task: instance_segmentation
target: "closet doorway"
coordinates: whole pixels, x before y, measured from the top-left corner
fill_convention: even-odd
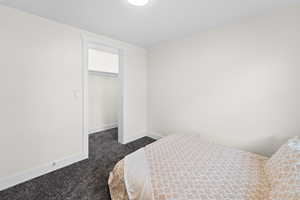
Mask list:
[[[121,54],[119,49],[100,44],[93,42],[87,42],[85,49],[85,62],[87,66],[87,101],[87,125],[88,133],[91,134],[96,133],[115,128],[118,128],[118,140],[121,141],[122,131],[121,127],[122,123],[121,115],[122,107],[122,85],[120,69],[121,63]]]

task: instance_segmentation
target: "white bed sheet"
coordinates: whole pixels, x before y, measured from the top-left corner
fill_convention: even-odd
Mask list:
[[[125,162],[124,167],[124,179],[129,199],[130,200],[153,200],[153,195],[150,177],[149,165],[146,160],[144,148],[142,148],[134,153],[129,155],[125,157],[124,162]]]

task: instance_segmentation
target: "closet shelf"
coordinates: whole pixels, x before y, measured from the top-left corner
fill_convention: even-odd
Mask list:
[[[93,70],[88,70],[90,74],[91,73],[95,75],[105,76],[112,77],[118,77],[118,73],[105,72]]]

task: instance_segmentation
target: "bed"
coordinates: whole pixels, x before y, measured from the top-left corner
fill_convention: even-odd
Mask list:
[[[157,141],[127,156],[116,165],[109,178],[109,184],[112,200],[213,200],[266,200],[270,191],[270,185],[264,170],[265,163],[269,158],[255,154],[203,141],[199,135],[173,135]]]

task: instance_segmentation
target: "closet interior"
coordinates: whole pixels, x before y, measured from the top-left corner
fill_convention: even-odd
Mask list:
[[[88,113],[89,111],[88,118],[89,118],[88,123],[89,133],[95,133],[109,129],[118,127],[119,103],[120,92],[119,69],[119,64],[120,62],[118,50],[106,47],[95,46],[88,49],[88,71],[89,69],[88,82],[88,100],[89,106]]]

